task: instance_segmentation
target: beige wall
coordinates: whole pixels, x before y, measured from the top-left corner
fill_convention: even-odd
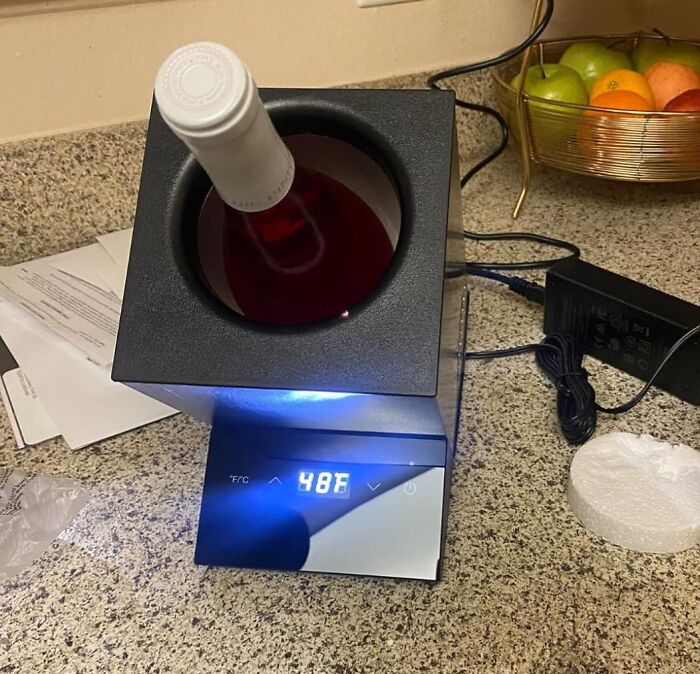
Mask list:
[[[427,70],[494,55],[526,35],[533,3],[526,0],[432,0],[359,10],[354,0],[176,0],[47,13],[21,14],[21,0],[15,0],[15,15],[0,19],[0,74],[3,94],[0,100],[0,140],[96,126],[145,117],[149,106],[153,79],[160,61],[176,46],[195,39],[219,40],[233,46],[249,64],[260,85],[323,86],[376,79],[398,74]],[[631,30],[642,28],[654,0],[558,0],[553,33]],[[40,3],[51,8],[51,0]]]

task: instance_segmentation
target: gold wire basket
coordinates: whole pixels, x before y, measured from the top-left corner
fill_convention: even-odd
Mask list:
[[[526,68],[539,63],[557,63],[568,46],[575,42],[594,40],[631,54],[640,39],[665,39],[659,35],[619,35],[587,36],[567,39],[540,41],[527,50],[523,59],[515,59],[494,70],[498,105],[515,140],[519,143],[523,160],[523,187],[512,217],[517,217],[528,192],[532,162],[581,174],[617,180],[648,182],[674,182],[700,179],[700,113],[680,112],[646,112],[608,109],[549,101],[529,95],[522,90]],[[509,83],[521,72],[520,86],[517,91]],[[678,40],[700,46],[699,40]]]

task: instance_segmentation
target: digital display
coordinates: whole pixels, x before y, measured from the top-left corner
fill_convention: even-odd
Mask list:
[[[350,491],[350,473],[337,471],[323,471],[301,470],[298,474],[298,484],[297,491],[303,494],[331,498],[348,498]]]

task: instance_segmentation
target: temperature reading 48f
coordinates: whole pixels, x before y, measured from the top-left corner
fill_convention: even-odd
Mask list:
[[[302,493],[339,498],[347,498],[349,495],[350,479],[350,473],[346,472],[340,472],[322,471],[318,472],[301,470],[298,476],[298,491]]]

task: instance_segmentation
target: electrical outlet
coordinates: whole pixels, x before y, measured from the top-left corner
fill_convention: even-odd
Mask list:
[[[367,7],[373,7],[377,6],[395,4],[409,2],[414,2],[418,0],[357,0],[358,6],[362,8]]]

